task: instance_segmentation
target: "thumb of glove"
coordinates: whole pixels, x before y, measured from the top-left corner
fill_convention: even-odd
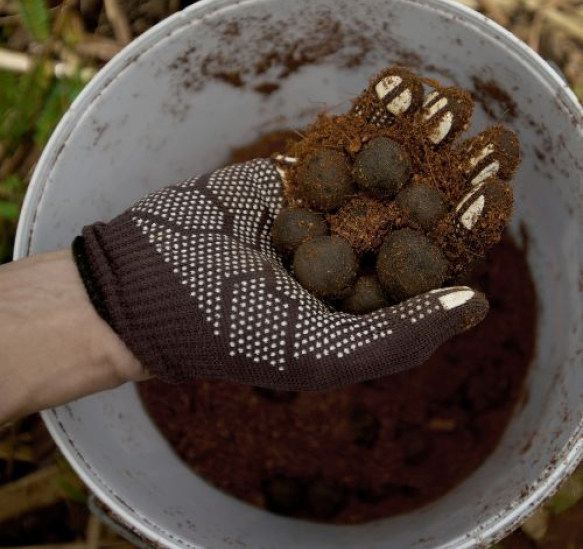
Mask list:
[[[465,286],[438,289],[412,298],[398,305],[377,311],[361,317],[351,317],[351,321],[343,327],[344,337],[337,338],[337,343],[328,348],[333,350],[334,362],[325,361],[314,373],[318,375],[303,380],[312,389],[321,389],[378,378],[401,372],[421,364],[428,359],[437,348],[450,338],[475,326],[483,320],[489,309],[488,302],[483,294]]]

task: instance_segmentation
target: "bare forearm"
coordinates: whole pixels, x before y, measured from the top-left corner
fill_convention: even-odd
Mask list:
[[[115,387],[127,381],[144,378],[140,364],[106,323],[97,315],[87,296],[69,251],[61,251],[42,255],[6,265],[0,266],[0,425],[4,422],[96,392]]]

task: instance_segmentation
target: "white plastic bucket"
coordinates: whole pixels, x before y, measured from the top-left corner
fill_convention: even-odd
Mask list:
[[[95,78],[70,109],[50,141],[35,172],[19,224],[15,258],[68,246],[84,224],[114,217],[147,192],[222,164],[233,146],[248,143],[264,131],[303,124],[325,106],[346,108],[346,102],[376,70],[393,62],[405,63],[425,74],[472,89],[476,78],[496,82],[513,97],[517,105],[490,96],[486,106],[520,134],[524,159],[516,183],[515,229],[524,223],[530,236],[529,259],[537,284],[541,307],[537,355],[528,378],[528,400],[515,414],[501,444],[481,468],[443,498],[415,512],[366,525],[348,527],[321,525],[274,516],[227,496],[204,483],[181,463],[148,419],[131,384],[45,413],[44,419],[65,456],[114,518],[149,543],[176,549],[245,547],[333,549],[469,548],[493,543],[519,524],[574,469],[583,452],[583,114],[565,83],[538,57],[507,32],[480,15],[446,1],[424,0],[206,0],[168,19],[130,45]],[[478,108],[472,131],[493,122]],[[275,48],[287,63],[286,70],[270,52]],[[265,94],[276,83],[279,90]]]

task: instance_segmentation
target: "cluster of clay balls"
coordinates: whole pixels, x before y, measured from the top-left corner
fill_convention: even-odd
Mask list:
[[[402,228],[388,232],[372,260],[369,253],[366,258],[367,265],[363,267],[361,250],[355,250],[348,240],[330,232],[329,217],[357,197],[364,197],[363,206],[368,197],[377,202],[393,201],[415,225],[425,230],[435,225],[447,212],[446,199],[439,190],[424,184],[407,185],[411,176],[411,158],[399,143],[389,137],[376,137],[366,143],[351,162],[347,155],[337,150],[323,149],[311,155],[298,171],[297,182],[307,207],[283,208],[275,220],[272,231],[272,240],[278,252],[290,260],[291,270],[300,284],[318,298],[330,302],[341,311],[357,314],[367,313],[441,286],[448,276],[448,263],[440,248],[420,230]]]

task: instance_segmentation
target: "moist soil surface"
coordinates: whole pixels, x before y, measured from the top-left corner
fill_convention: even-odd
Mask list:
[[[536,293],[523,250],[506,234],[465,282],[489,296],[491,311],[479,326],[446,342],[424,365],[407,372],[330,391],[314,393],[287,393],[270,391],[227,382],[196,381],[172,386],[153,379],[140,385],[142,399],[153,420],[180,457],[204,479],[233,496],[272,511],[316,521],[349,524],[362,523],[415,509],[445,494],[478,467],[495,448],[516,406],[526,398],[523,382],[534,351],[537,315]],[[287,138],[280,132],[277,137],[267,136],[252,146],[232,152],[237,161],[271,155]]]

